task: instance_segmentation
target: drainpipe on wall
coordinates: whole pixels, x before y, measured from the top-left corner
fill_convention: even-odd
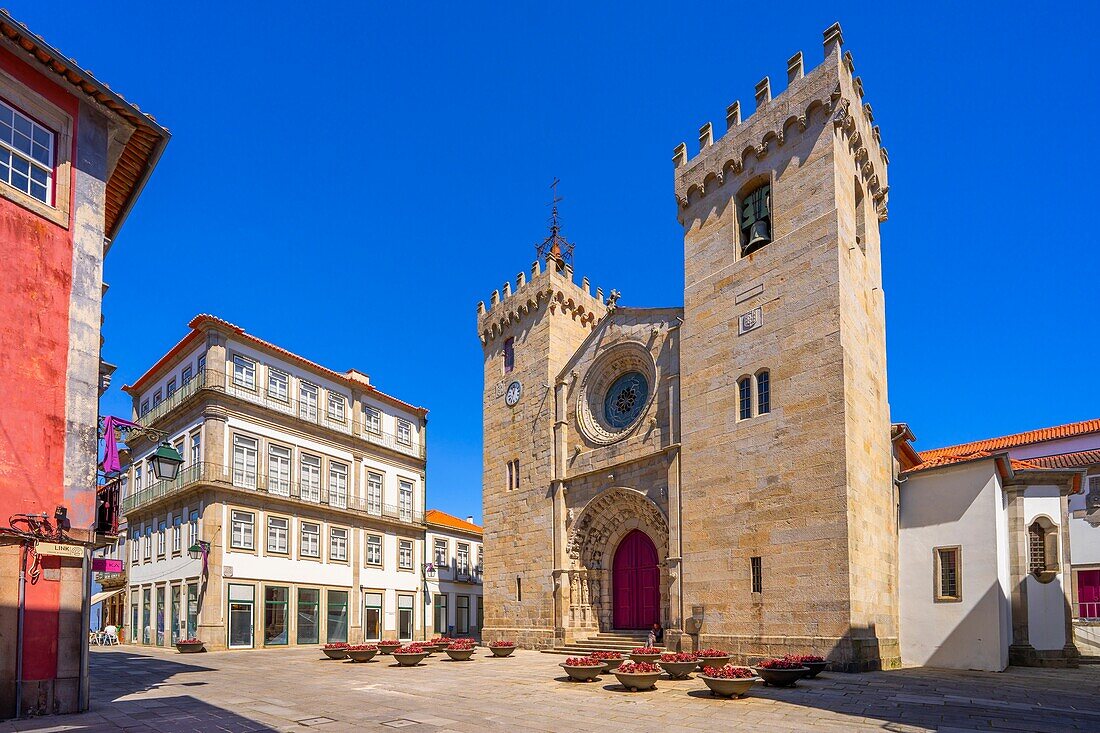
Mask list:
[[[25,595],[27,548],[26,540],[20,546],[20,556],[18,596],[16,667],[16,684],[15,719],[21,718],[23,652],[24,646],[24,635]]]

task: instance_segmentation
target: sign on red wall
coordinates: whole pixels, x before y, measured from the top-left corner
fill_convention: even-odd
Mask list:
[[[105,558],[92,558],[92,572],[103,572],[118,573],[123,571],[123,564],[122,560]]]

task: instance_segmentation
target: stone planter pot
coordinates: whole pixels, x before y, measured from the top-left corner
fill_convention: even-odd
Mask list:
[[[625,662],[625,659],[612,659],[608,660],[601,660],[603,663],[602,672],[607,673],[611,672]]]
[[[452,660],[459,661],[469,661],[471,658],[475,650],[474,648],[464,649],[451,649],[449,648],[445,650],[447,654]]]
[[[396,649],[400,648],[401,644],[377,644],[378,648],[380,654],[387,655],[392,654]]]
[[[204,642],[199,642],[195,643],[176,643],[175,645],[179,653],[196,653],[201,652],[204,646]]]
[[[741,697],[755,684],[762,681],[760,677],[737,679],[731,679],[711,677],[699,674],[699,678],[703,680],[712,693],[714,695],[722,697]]]
[[[490,649],[495,656],[500,657],[508,657],[515,651],[516,647],[490,647]]]
[[[723,655],[725,656],[713,657],[700,657],[697,661],[697,667],[700,672],[707,666],[718,668],[727,665],[731,659],[731,655]]]
[[[618,680],[624,687],[633,692],[648,690],[654,688],[661,672],[643,673],[626,673],[615,671],[614,674]]]
[[[828,665],[828,661],[823,661],[821,662],[803,662],[804,666],[808,667],[810,671],[805,676],[805,678],[810,679],[817,677],[821,672],[825,670]]]
[[[658,663],[672,679],[689,679],[690,673],[696,669],[697,663],[692,661],[674,662],[659,661]]]
[[[428,652],[422,651],[415,653],[393,653],[393,656],[400,666],[407,667],[411,667],[416,666],[429,656]]]
[[[656,662],[661,656],[661,652],[651,654],[630,653],[630,660],[637,663],[645,662],[650,663]]]
[[[347,650],[347,657],[354,662],[368,662],[377,654],[377,650]]]
[[[560,666],[565,669],[570,678],[576,681],[585,682],[596,680],[603,671],[603,666],[571,666],[561,662]]]
[[[330,659],[343,659],[347,658],[348,652],[346,648],[332,649],[322,648],[323,653]]]
[[[766,685],[781,687],[793,687],[798,680],[810,672],[809,668],[804,666],[792,669],[780,669],[750,668],[761,677]]]

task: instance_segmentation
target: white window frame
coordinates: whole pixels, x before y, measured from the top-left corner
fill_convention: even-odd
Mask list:
[[[268,515],[267,520],[267,552],[276,554],[285,555],[289,553],[289,543],[290,521],[287,517]],[[282,526],[278,525],[282,522]]]
[[[169,379],[166,385],[165,392],[166,390],[166,396],[170,398],[178,389],[177,385],[177,381],[175,377]]]
[[[166,556],[167,528],[167,520],[159,520],[157,527],[157,554],[158,558],[162,558]]]
[[[412,424],[410,421],[398,418],[396,422],[396,441],[400,444],[410,446],[412,445]]]
[[[304,557],[320,559],[320,545],[321,527],[320,523],[312,522],[300,521],[300,555]]]
[[[268,396],[277,401],[287,404],[290,402],[289,394],[290,378],[289,374],[279,369],[272,367],[268,367],[268,387],[267,392]]]
[[[267,492],[282,496],[289,496],[291,486],[292,474],[293,452],[291,448],[269,442],[268,452]]]
[[[364,427],[367,432],[374,434],[380,434],[382,431],[382,412],[373,406],[364,405],[363,409],[364,415]]]
[[[343,508],[347,508],[348,478],[348,465],[330,460],[329,470],[328,503],[332,506]]]
[[[234,354],[231,358],[232,366],[232,381],[235,386],[252,391],[256,391],[256,381],[257,361],[238,354]]]
[[[172,551],[173,555],[177,555],[181,554],[182,533],[182,515],[175,515],[172,519]]]
[[[384,475],[377,472],[368,470],[367,475],[367,489],[366,493],[367,507],[368,514],[381,515],[382,511],[384,491]]]
[[[299,415],[302,419],[313,422],[317,422],[319,413],[318,410],[320,389],[318,386],[303,380],[299,382]]]
[[[192,367],[189,363],[188,365],[184,366],[181,372],[181,383],[185,385],[190,382],[193,378],[193,371]]]
[[[0,197],[7,199],[64,228],[69,229],[71,170],[71,153],[73,146],[74,121],[72,117],[23,82],[0,70],[0,99],[12,111],[13,124],[17,113],[52,136],[49,166],[44,166],[38,160],[36,167],[44,170],[48,167],[46,202],[10,183],[10,178],[4,178],[4,185],[0,185]],[[20,150],[15,156],[22,160],[27,160],[28,156]],[[13,146],[3,146],[10,152]]]
[[[147,398],[142,400],[140,405],[139,412],[139,417],[144,417],[150,410],[149,399]]]
[[[6,100],[0,97],[0,181],[43,205],[53,207],[55,198],[55,160],[57,156],[57,135],[54,131]],[[17,175],[25,180],[26,188],[13,182]],[[21,141],[24,137],[29,150],[24,150]]]
[[[468,543],[457,543],[456,556],[456,562],[457,572],[461,574],[469,574],[470,570],[470,547]]]
[[[190,453],[191,465],[195,465],[201,462],[202,455],[201,452],[201,432],[197,430],[190,435]]]
[[[401,520],[407,522],[411,522],[413,517],[413,482],[405,479],[399,479],[399,515]]]
[[[248,488],[257,488],[257,470],[259,446],[259,440],[244,435],[236,434],[233,437],[232,453],[233,485]]]
[[[449,540],[441,538],[434,539],[434,561],[438,568],[443,568],[448,567],[449,563]]]
[[[300,489],[300,499],[319,504],[321,496],[321,477],[322,461],[320,457],[304,452],[300,454],[299,467]]]
[[[349,533],[347,528],[330,526],[329,530],[330,540],[329,560],[337,562],[347,562],[348,535]]]
[[[382,536],[373,534],[367,534],[366,539],[366,557],[365,564],[369,566],[378,567],[383,567],[383,540]]]
[[[346,400],[344,395],[329,391],[327,398],[327,416],[329,420],[336,422],[342,423],[346,422]]]
[[[188,534],[189,538],[189,548],[197,543],[198,537],[198,530],[199,514],[198,510],[192,510],[189,515],[189,530]]]
[[[414,561],[413,552],[413,544],[412,540],[400,539],[398,545],[399,545],[398,554],[399,562],[398,566],[400,570],[412,570]]]
[[[231,510],[231,532],[230,545],[231,549],[236,549],[252,551],[255,549],[254,535],[255,523],[255,513],[241,510]]]

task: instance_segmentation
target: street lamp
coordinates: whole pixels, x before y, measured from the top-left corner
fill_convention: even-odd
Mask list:
[[[188,549],[188,554],[191,559],[197,559],[204,558],[208,555],[210,547],[210,543],[205,541],[199,540]]]
[[[173,480],[177,477],[179,469],[183,462],[183,458],[178,451],[165,440],[149,458],[155,475],[159,480]]]

